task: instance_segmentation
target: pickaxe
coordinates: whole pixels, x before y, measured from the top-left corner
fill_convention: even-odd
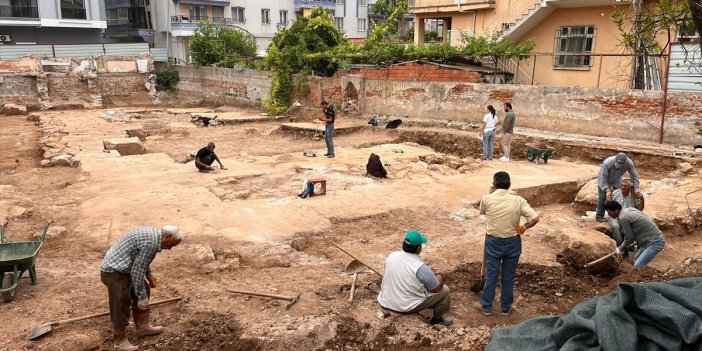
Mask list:
[[[249,295],[253,296],[266,297],[284,300],[290,301],[290,303],[286,305],[286,309],[288,309],[297,302],[301,294],[300,292],[295,296],[288,296],[271,294],[246,291],[238,290],[231,290],[227,289],[226,291],[232,293]]]

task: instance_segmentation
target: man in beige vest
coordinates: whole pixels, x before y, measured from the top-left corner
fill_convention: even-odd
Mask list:
[[[422,246],[428,239],[417,231],[412,230],[406,234],[403,243],[403,250],[392,252],[386,260],[385,271],[381,286],[381,290],[377,300],[382,307],[401,313],[415,313],[427,309],[433,309],[433,318],[429,321],[431,325],[439,324],[446,326],[452,325],[453,321],[442,316],[450,309],[450,291],[444,284],[444,278],[440,273],[434,274],[431,269],[420,257]]]

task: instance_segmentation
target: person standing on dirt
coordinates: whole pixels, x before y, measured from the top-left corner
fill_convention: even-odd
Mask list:
[[[634,193],[636,197],[641,197],[639,186],[639,176],[634,163],[625,153],[621,152],[614,156],[611,156],[604,160],[598,174],[598,198],[596,212],[596,219],[599,223],[608,221],[604,217],[605,208],[604,206],[607,197],[611,197],[613,190],[620,189],[624,173],[629,172],[633,183]]]
[[[333,140],[334,124],[335,120],[335,111],[333,106],[328,101],[324,100],[321,103],[323,115],[320,119],[325,122],[325,141],[327,149],[327,152],[324,156],[331,158],[335,157],[334,147]]]
[[[133,346],[126,337],[126,328],[129,324],[130,308],[133,313],[134,324],[138,335],[154,335],[162,332],[164,327],[151,325],[149,315],[149,306],[150,288],[157,288],[158,282],[150,272],[150,265],[157,253],[164,249],[169,250],[180,243],[184,237],[177,226],[167,225],[160,229],[148,227],[140,227],[132,230],[120,238],[107,252],[100,267],[100,273],[101,281],[107,286],[110,313],[113,329],[113,340],[115,349],[122,350],[138,350],[138,346]]]
[[[494,143],[496,131],[496,127],[498,126],[499,122],[495,108],[491,105],[487,106],[488,113],[484,117],[480,128],[479,135],[483,141],[483,149],[482,160],[492,160],[494,148]]]
[[[433,316],[429,323],[433,325],[437,324],[448,326],[453,323],[452,319],[442,317],[450,308],[450,291],[444,284],[444,277],[439,273],[434,273],[431,269],[420,257],[422,245],[427,242],[427,238],[417,231],[413,230],[406,233],[402,246],[402,251],[396,251],[391,253],[385,261],[385,272],[382,280],[381,287],[377,300],[382,307],[401,313],[416,313],[426,309],[433,309]]]
[[[501,143],[503,150],[503,156],[499,158],[500,161],[505,162],[510,162],[510,144],[512,139],[516,115],[513,111],[511,102],[504,102],[504,111],[507,113],[502,123],[502,129]]]
[[[610,201],[605,204],[605,207],[609,216],[618,219],[624,236],[624,241],[616,248],[616,252],[621,258],[629,249],[632,243],[636,243],[639,248],[634,258],[634,268],[638,270],[647,265],[665,246],[665,242],[663,234],[652,219],[636,208],[622,208],[621,204],[616,201]]]
[[[492,308],[498,277],[501,270],[501,311],[503,315],[509,315],[513,308],[513,290],[517,267],[522,249],[522,242],[521,235],[528,229],[536,225],[539,221],[539,216],[523,198],[510,191],[511,181],[508,173],[502,171],[494,174],[492,192],[483,196],[480,205],[480,214],[485,215],[487,220],[487,232],[484,249],[484,262],[486,270],[486,278],[480,302],[475,303],[476,308],[485,315],[492,315]],[[520,225],[521,216],[528,220],[524,225]]]
[[[215,168],[211,166],[215,160],[219,163],[221,169],[225,170],[227,169],[221,162],[216,154],[214,153],[215,145],[213,142],[209,142],[207,146],[202,148],[197,152],[195,160],[195,164],[197,168],[200,172],[207,172],[215,170]]]
[[[645,203],[642,193],[638,196],[631,191],[632,183],[631,179],[624,179],[621,185],[621,189],[617,189],[612,192],[612,195],[607,197],[607,202],[615,200],[621,205],[623,209],[632,207],[638,209],[639,211],[643,211]],[[621,235],[621,230],[618,219],[611,217],[608,217],[608,221],[612,231],[612,236],[615,241],[617,246],[621,245],[623,239]]]

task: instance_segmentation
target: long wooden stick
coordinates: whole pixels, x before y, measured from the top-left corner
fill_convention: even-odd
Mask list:
[[[333,242],[331,243],[340,250],[359,262],[361,263],[382,277],[383,277],[383,274],[378,271],[371,266],[364,262],[358,258],[341,247],[337,244]]]
[[[588,268],[611,257],[615,255],[616,255],[616,251],[614,252],[613,252],[596,260],[586,264],[586,265],[583,267]]]
[[[357,279],[359,273],[354,273],[354,274],[351,287],[349,299],[349,302],[353,302]]]

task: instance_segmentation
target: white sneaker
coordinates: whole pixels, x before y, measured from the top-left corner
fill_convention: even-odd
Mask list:
[[[503,162],[508,162],[510,161],[508,157],[503,156],[498,159]]]

